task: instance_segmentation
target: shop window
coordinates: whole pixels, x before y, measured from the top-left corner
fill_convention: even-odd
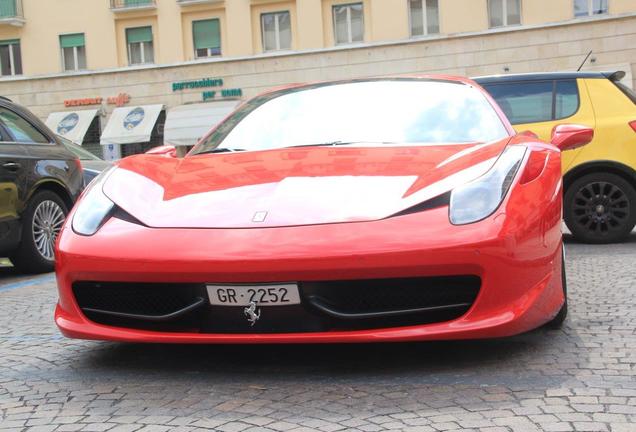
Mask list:
[[[409,0],[410,10],[410,16],[411,36],[415,37],[439,33],[439,7],[438,0]]]
[[[64,71],[76,71],[86,69],[85,37],[83,33],[76,34],[60,35],[60,41],[62,60]]]
[[[363,3],[352,3],[354,4],[333,5],[333,16],[335,40],[336,44],[345,44],[359,42],[363,42],[364,38],[364,28],[363,7]]]
[[[162,110],[159,115],[156,123],[152,131],[150,141],[145,143],[139,143],[125,144],[121,146],[121,158],[136,154],[142,154],[155,147],[164,145],[164,132],[166,116],[165,110]]]
[[[196,58],[204,58],[214,56],[221,55],[221,46],[220,23],[219,19],[211,19],[207,20],[193,21],[192,25],[193,33],[193,39]]]
[[[290,14],[287,10],[283,12],[267,13],[261,15],[261,25],[263,46],[263,50],[266,51],[287,50],[291,49],[291,23]]]
[[[103,158],[103,146],[100,144],[101,130],[100,118],[97,116],[93,118],[93,119],[85,135],[83,140],[82,147],[91,153],[98,157]]]
[[[146,27],[130,28],[126,29],[126,35],[128,50],[128,57],[129,65],[145,64],[154,62],[154,55],[153,42],[152,27],[148,26]]]
[[[20,44],[20,40],[7,40],[3,41],[0,41],[0,67],[1,75],[3,76],[22,75],[22,64]]]
[[[488,0],[489,20],[490,28],[521,24],[521,0]]]
[[[608,13],[608,0],[574,0],[574,13],[575,17],[580,17],[597,15],[604,14]]]

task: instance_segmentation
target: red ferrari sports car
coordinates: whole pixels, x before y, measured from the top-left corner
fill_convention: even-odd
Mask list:
[[[149,154],[127,157],[93,181],[70,214],[57,242],[57,273],[59,299],[54,320],[68,337],[123,341],[202,343],[365,342],[498,337],[521,333],[548,323],[558,327],[567,314],[561,226],[562,192],[560,151],[585,144],[593,135],[592,129],[571,124],[555,127],[552,143],[541,142],[531,133],[516,133],[494,101],[474,81],[450,76],[414,76],[352,80],[302,85],[273,90],[247,101],[205,137],[184,159]]]

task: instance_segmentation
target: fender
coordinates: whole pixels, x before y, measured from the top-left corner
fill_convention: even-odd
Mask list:
[[[635,188],[636,188],[636,170],[630,166],[611,160],[598,160],[590,162],[584,163],[569,170],[564,176],[564,189],[566,189],[578,178],[589,173],[602,172],[609,172],[621,176]]]

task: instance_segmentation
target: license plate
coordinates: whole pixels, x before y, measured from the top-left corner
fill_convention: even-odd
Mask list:
[[[248,306],[252,302],[259,306],[276,306],[300,304],[300,298],[297,284],[293,283],[285,283],[283,284],[240,285],[216,285],[208,284],[207,288],[210,304],[221,306]]]

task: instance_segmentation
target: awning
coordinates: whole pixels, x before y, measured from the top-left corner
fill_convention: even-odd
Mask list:
[[[168,111],[164,131],[164,143],[176,146],[192,146],[214,126],[215,126],[229,114],[233,111],[240,101],[233,100],[231,101],[221,101],[205,103],[190,104],[178,106]]]
[[[133,107],[115,108],[112,113],[110,119],[101,136],[100,141],[102,145],[115,144],[125,144],[149,142],[151,137],[152,131],[164,106],[160,104],[156,105],[150,105]]]
[[[51,113],[46,120],[46,125],[55,133],[81,145],[88,130],[92,122],[99,110],[95,109],[88,110],[57,112]]]

